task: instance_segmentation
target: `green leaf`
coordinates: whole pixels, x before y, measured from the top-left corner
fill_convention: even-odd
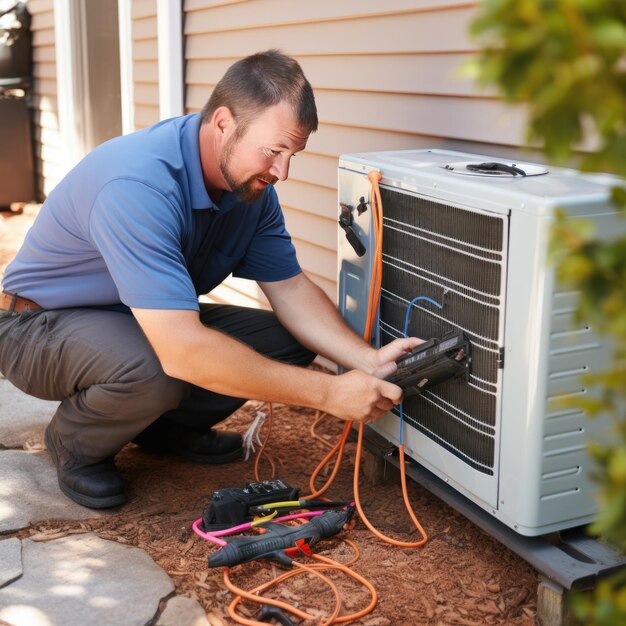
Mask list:
[[[609,478],[614,484],[618,484],[622,486],[626,489],[626,448],[616,449],[611,456],[609,463]]]
[[[478,83],[495,89],[505,101],[526,106],[528,116],[527,140],[540,147],[549,163],[579,164],[582,170],[615,174],[623,179],[613,185],[611,199],[616,210],[626,214],[626,0],[483,0],[470,30],[481,48],[472,69]],[[601,414],[614,417],[614,436],[611,447],[594,443],[588,448],[595,463],[593,474],[599,486],[600,512],[591,530],[626,550],[626,236],[607,242],[596,238],[589,222],[569,219],[557,210],[550,243],[549,260],[554,265],[561,288],[579,293],[575,321],[592,325],[594,333],[609,333],[615,356],[610,369],[585,378],[586,396],[551,401],[549,406],[575,408],[590,416]],[[626,570],[598,583],[596,590],[588,594],[575,596],[573,609],[583,624],[605,626],[626,623]],[[594,150],[584,153],[579,146],[592,133]]]

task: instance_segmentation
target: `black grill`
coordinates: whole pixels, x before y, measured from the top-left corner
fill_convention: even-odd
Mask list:
[[[383,272],[379,330],[382,345],[402,335],[407,306],[417,296],[426,296],[445,306],[441,310],[426,301],[417,301],[410,311],[408,334],[425,338],[440,337],[455,329],[464,330],[472,344],[472,375],[469,383],[449,381],[420,396],[409,397],[403,404],[405,421],[481,473],[494,474],[500,337],[499,333],[501,309],[504,235],[507,224],[505,219],[446,205],[395,190],[380,188],[384,211],[383,254]]]

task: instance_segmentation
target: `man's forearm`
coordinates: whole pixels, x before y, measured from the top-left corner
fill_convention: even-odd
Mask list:
[[[296,281],[288,291],[278,291],[278,297],[270,297],[273,309],[279,320],[300,343],[309,349],[348,369],[359,368],[371,374],[375,366],[372,360],[375,352],[359,335],[352,330],[341,316],[333,303],[319,287],[303,276],[301,280]]]
[[[332,376],[291,366],[266,358],[239,341],[217,330],[205,327],[194,311],[176,311],[158,312],[147,310],[133,309],[134,313],[156,352],[163,368],[168,375],[225,395],[312,406],[324,401]],[[165,325],[162,320],[169,320]]]
[[[332,376],[286,364],[266,358],[239,341],[216,330],[203,327],[189,340],[179,337],[173,352],[167,362],[167,374],[188,381],[195,385],[226,395],[313,407],[324,403],[328,394]],[[206,355],[215,355],[214,359]]]

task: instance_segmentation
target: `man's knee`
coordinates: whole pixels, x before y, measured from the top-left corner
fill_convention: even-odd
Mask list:
[[[155,357],[127,363],[116,375],[105,382],[94,383],[77,394],[66,399],[68,406],[74,406],[81,413],[121,422],[155,419],[163,413],[176,408],[189,393],[190,385],[184,381],[167,376],[161,367],[159,362]]]
[[[140,404],[142,413],[157,417],[167,411],[177,408],[184,399],[189,395],[190,385],[184,381],[168,376],[163,370],[158,360],[155,358],[154,362],[142,364],[133,380],[125,383],[133,388],[133,393],[136,402]]]
[[[308,366],[316,358],[317,354],[304,347],[276,320],[273,332],[274,344],[268,356],[272,358],[288,364],[303,366]]]
[[[280,322],[272,311],[229,305],[202,304],[201,309],[201,320],[207,326],[215,328],[238,339],[256,351],[269,358],[293,365],[308,365],[315,359],[316,354],[302,346]]]
[[[317,356],[317,354],[298,344],[297,344],[294,350],[293,358],[289,363],[302,366],[307,366],[311,364]]]

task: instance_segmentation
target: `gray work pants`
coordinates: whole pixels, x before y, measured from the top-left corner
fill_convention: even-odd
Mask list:
[[[15,385],[28,394],[48,400],[59,400],[60,404],[53,418],[56,430],[65,448],[87,462],[96,462],[115,454],[127,443],[149,426],[165,422],[178,428],[205,431],[240,407],[247,400],[214,393],[166,375],[149,343],[132,314],[96,309],[41,310],[0,317],[0,371]],[[297,365],[309,365],[315,355],[301,346],[279,323],[271,312],[225,305],[201,305],[201,319],[204,324],[230,335],[270,358]],[[206,354],[207,359],[220,359],[220,354]],[[246,365],[241,363],[241,375],[246,376]]]

